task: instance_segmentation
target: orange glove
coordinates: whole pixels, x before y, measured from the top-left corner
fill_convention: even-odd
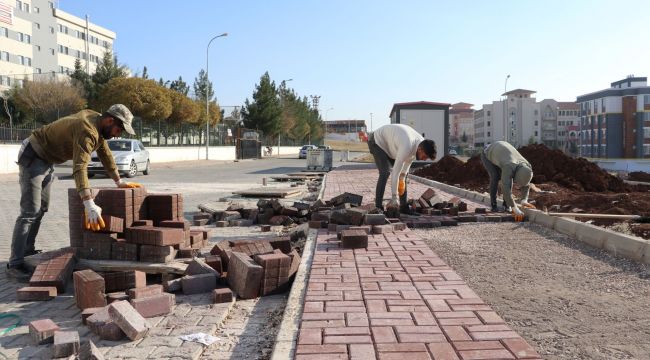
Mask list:
[[[406,189],[405,179],[405,175],[404,174],[400,174],[398,186],[398,193],[401,197],[403,195]]]
[[[513,206],[512,211],[512,215],[513,215],[516,222],[523,222],[524,220],[524,214],[520,209],[515,206]]]
[[[85,210],[84,215],[84,225],[87,230],[98,231],[106,226],[101,215],[102,209],[94,203],[93,199],[83,200]]]
[[[536,207],[534,205],[527,202],[523,202],[522,201],[521,206],[528,209],[536,209]]]
[[[120,188],[141,188],[142,186],[141,184],[133,182],[127,182],[122,179],[121,179],[115,183]]]

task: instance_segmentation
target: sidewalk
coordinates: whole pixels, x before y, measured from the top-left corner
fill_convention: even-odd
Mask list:
[[[533,348],[504,322],[501,317],[480,299],[477,294],[414,233],[408,230],[369,236],[369,248],[355,250],[341,249],[335,234],[320,230],[309,280],[296,351],[296,359],[464,359],[535,359],[540,358]],[[366,167],[356,170],[346,167],[328,173],[324,198],[328,199],[345,191],[353,192],[364,196],[364,203],[373,203],[377,172]],[[412,182],[407,186],[411,197],[416,197],[426,190],[426,186]],[[437,194],[444,198],[454,197],[437,190]],[[467,202],[470,209],[476,207],[477,203]]]

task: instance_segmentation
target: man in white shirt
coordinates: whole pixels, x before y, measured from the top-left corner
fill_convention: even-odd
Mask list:
[[[391,194],[391,199],[386,208],[400,208],[401,213],[409,213],[407,201],[406,179],[411,165],[415,159],[424,160],[436,158],[436,146],[434,140],[426,139],[409,126],[401,124],[391,124],[380,127],[369,136],[368,143],[369,151],[373,155],[379,174],[376,190],[375,206],[383,210],[383,197],[387,181],[392,169]],[[399,194],[399,205],[397,200]]]

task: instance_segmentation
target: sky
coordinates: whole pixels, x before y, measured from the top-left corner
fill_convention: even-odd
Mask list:
[[[227,32],[228,36],[213,41],[209,51],[209,73],[219,104],[223,106],[242,105],[246,98],[250,99],[261,76],[267,71],[275,82],[294,79],[286,84],[301,96],[320,95],[320,110],[326,120],[364,119],[369,126],[372,112],[373,129],[388,123],[392,105],[399,102],[428,101],[449,103],[464,102],[474,104],[475,109],[497,100],[504,91],[506,75],[510,75],[506,89],[522,88],[537,91],[537,100],[552,98],[559,101],[575,101],[577,96],[603,89],[628,75],[650,76],[650,48],[647,43],[650,32],[650,2],[642,0],[537,1],[507,0],[480,1],[288,0],[260,1],[184,0],[59,0],[58,8],[79,17],[89,16],[91,22],[117,32],[114,49],[119,61],[138,74],[146,66],[150,78],[172,80],[180,76],[191,85],[201,69],[206,69],[206,48],[211,37]]]

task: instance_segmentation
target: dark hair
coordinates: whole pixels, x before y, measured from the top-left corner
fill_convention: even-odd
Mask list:
[[[436,149],[436,145],[434,141],[430,139],[424,139],[418,146],[422,148],[429,158],[434,159],[436,158],[437,153]]]

